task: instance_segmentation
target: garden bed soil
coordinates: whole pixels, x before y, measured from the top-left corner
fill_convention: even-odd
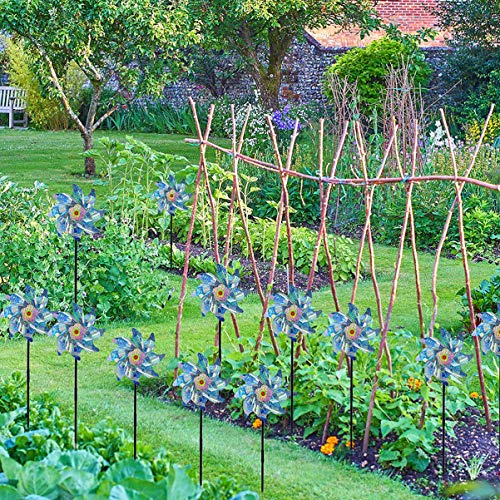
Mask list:
[[[382,467],[378,462],[378,457],[381,446],[388,441],[395,440],[396,436],[390,435],[383,439],[370,438],[370,446],[367,453],[361,451],[361,439],[357,440],[352,451],[343,444],[344,439],[338,436],[340,442],[331,456],[331,460],[341,460],[365,470],[382,472],[400,479],[413,490],[424,495],[441,495],[448,485],[469,481],[467,467],[475,457],[487,456],[477,478],[500,486],[500,464],[498,438],[498,422],[494,422],[492,432],[488,432],[485,425],[480,422],[481,415],[478,410],[470,408],[467,413],[457,418],[457,423],[454,429],[455,437],[447,436],[446,441],[447,472],[444,481],[442,477],[441,455],[439,451],[431,459],[431,463],[423,473],[408,468],[402,470]],[[320,435],[314,434],[302,439],[304,429],[295,425],[293,439],[289,435],[289,420],[284,416],[280,422],[266,429],[266,437],[285,441],[292,440],[299,445],[319,453],[323,443]],[[254,429],[250,419],[242,417],[233,420],[229,403],[215,404],[208,403],[204,413],[207,417],[230,423],[245,428],[250,432],[260,432],[260,429]],[[165,398],[165,387],[160,387],[155,391],[155,395],[167,403],[178,404],[179,398],[172,392]],[[435,445],[437,449],[441,450],[441,433],[437,431]],[[188,407],[193,412],[194,408]]]
[[[239,260],[244,271],[240,273],[241,279],[240,284],[242,288],[250,292],[256,292],[256,281],[253,272],[252,262],[249,258],[245,258],[240,254],[229,254],[229,261]],[[275,272],[273,292],[288,290],[288,279],[287,270],[277,266]],[[256,260],[257,267],[261,283],[262,289],[266,291],[271,264],[266,261]],[[328,271],[320,270],[315,273],[315,275],[312,289],[315,290],[330,286]],[[213,251],[200,246],[192,244],[190,248],[190,255],[195,256],[215,257]],[[309,276],[303,273],[295,271],[295,287],[306,289]],[[189,269],[189,277],[196,278],[199,273]],[[176,247],[181,250],[185,251],[186,244],[176,243]],[[174,274],[182,275],[182,269],[172,270]]]

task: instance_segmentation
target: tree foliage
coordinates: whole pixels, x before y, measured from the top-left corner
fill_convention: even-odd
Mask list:
[[[265,106],[276,110],[282,76],[282,65],[287,52],[295,37],[302,35],[305,28],[311,29],[334,25],[344,28],[355,25],[360,26],[362,35],[379,25],[379,21],[371,7],[372,3],[366,0],[187,0],[191,17],[200,22],[204,46],[210,48],[234,50],[245,59]]]
[[[59,99],[82,135],[85,151],[92,148],[92,134],[108,116],[116,110],[120,103],[142,95],[158,94],[169,80],[183,65],[180,49],[198,40],[195,31],[189,27],[185,5],[180,2],[172,3],[161,0],[0,0],[0,29],[21,37],[36,57],[37,74]],[[70,64],[76,64],[84,74],[92,89],[91,101],[85,119],[81,120],[71,105],[62,77]],[[107,110],[100,116],[96,116],[103,92],[107,88],[113,89],[114,97]],[[86,161],[86,174],[95,174],[95,168],[92,158],[88,157]]]
[[[450,103],[462,120],[485,119],[491,100],[491,94],[487,103],[482,102],[481,109],[476,108],[476,96],[490,94],[495,84],[496,73],[500,67],[500,0],[449,0],[445,2],[439,2],[436,13],[439,18],[439,24],[442,29],[450,33],[450,45],[454,50],[450,53],[449,62],[449,68],[446,73],[452,90],[448,95]],[[497,106],[500,102],[497,94],[493,99]]]

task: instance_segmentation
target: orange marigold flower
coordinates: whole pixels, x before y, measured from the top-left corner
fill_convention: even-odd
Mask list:
[[[355,443],[354,441],[350,442],[352,441],[346,441],[345,446],[349,448],[354,448]]]
[[[256,418],[252,425],[254,429],[257,429],[261,427],[262,425],[262,421],[258,418]]]
[[[331,436],[327,438],[326,443],[332,444],[334,445],[338,444],[339,441],[337,437],[335,436]]]
[[[417,378],[414,382],[414,387],[413,387],[415,391],[421,390],[420,389],[422,385],[422,381],[418,379]]]
[[[478,392],[472,392],[471,391],[470,396],[472,399],[476,399],[480,397],[479,396]]]
[[[326,455],[331,455],[335,449],[335,447],[333,444],[327,443],[320,447],[321,454],[322,453]]]

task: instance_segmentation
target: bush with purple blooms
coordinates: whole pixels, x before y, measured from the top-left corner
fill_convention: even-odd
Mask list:
[[[288,103],[282,110],[278,110],[274,111],[272,116],[273,122],[277,129],[281,131],[293,131],[295,127],[295,123],[296,119],[299,119],[298,130],[302,129],[302,124],[299,117],[293,117],[291,111],[291,107]]]

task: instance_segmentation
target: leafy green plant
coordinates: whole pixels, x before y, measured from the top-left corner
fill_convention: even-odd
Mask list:
[[[54,451],[39,462],[28,462],[23,466],[7,456],[0,456],[0,461],[7,480],[7,484],[0,484],[0,495],[14,499],[25,498],[31,495],[47,498],[73,498],[95,494],[99,498],[138,498],[175,498],[198,499],[201,494],[201,489],[187,473],[187,468],[176,465],[170,466],[166,477],[156,481],[148,464],[142,461],[129,458],[117,462],[102,473],[99,458],[84,450],[66,451]]]
[[[222,478],[215,483],[205,482],[203,489],[198,486],[189,467],[181,467],[169,462],[167,453],[162,449],[158,450],[139,444],[137,461],[133,459],[133,448],[131,438],[124,431],[107,420],[99,422],[92,429],[81,423],[79,430],[79,451],[73,451],[73,434],[71,422],[62,416],[56,403],[46,394],[42,394],[32,402],[31,413],[32,431],[24,431],[25,413],[24,400],[25,382],[19,373],[15,372],[9,377],[0,381],[0,498],[19,499],[35,495],[46,498],[63,499],[93,495],[97,498],[119,498],[128,499],[143,498],[155,500],[159,498],[199,498],[202,493],[205,500],[254,499],[259,498],[252,492],[239,493],[235,481],[228,478]]]
[[[70,285],[72,267],[69,251],[69,241],[56,235],[53,219],[49,220],[47,214],[52,203],[48,199],[46,187],[38,182],[34,188],[23,188],[3,177],[0,181],[0,228],[3,236],[0,242],[0,292],[9,294],[13,290],[22,290],[28,284],[35,287],[48,289],[53,310],[68,305],[67,289]],[[81,243],[81,263],[79,279],[84,284],[85,292],[82,296],[82,305],[95,307],[100,317],[116,319],[133,316],[139,317],[151,314],[153,308],[161,308],[168,298],[167,277],[154,260],[159,247],[134,238],[129,226],[122,221],[117,224],[107,212],[102,227],[102,237]]]
[[[500,271],[494,274],[489,280],[483,280],[478,287],[472,289],[471,293],[473,302],[474,310],[476,314],[483,312],[491,312],[496,313],[498,305],[500,302]],[[462,309],[460,313],[464,325],[466,329],[470,330],[471,326],[469,309],[467,297],[465,293],[465,288],[461,288],[456,294],[461,297]]]
[[[383,37],[372,42],[364,48],[354,48],[337,58],[336,62],[328,68],[325,74],[324,92],[328,98],[332,98],[329,82],[329,78],[334,75],[342,79],[346,78],[351,83],[356,82],[360,99],[360,106],[365,116],[371,116],[374,108],[381,112],[384,98],[385,80],[391,67],[398,68],[409,62],[416,86],[424,88],[428,83],[431,71],[423,56],[418,50],[417,40],[404,41],[387,37]]]

